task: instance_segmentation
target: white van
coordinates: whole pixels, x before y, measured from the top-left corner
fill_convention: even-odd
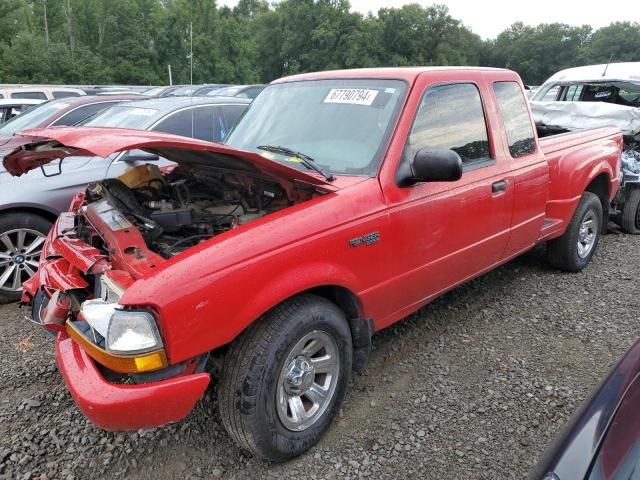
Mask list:
[[[71,97],[86,95],[82,89],[59,86],[22,85],[5,85],[0,87],[0,99],[26,99],[47,100]]]

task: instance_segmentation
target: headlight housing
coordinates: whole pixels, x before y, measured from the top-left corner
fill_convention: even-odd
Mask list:
[[[144,310],[127,310],[117,303],[109,303],[100,298],[84,301],[81,307],[80,320],[85,320],[87,327],[82,327],[82,322],[67,321],[67,332],[97,362],[114,371],[122,373],[139,373],[157,370],[167,367],[168,363],[162,340],[154,317],[151,312]]]
[[[162,341],[159,334],[154,317],[148,311],[139,311],[115,309],[110,319],[107,331],[106,340],[106,350],[111,353],[131,355],[150,352],[157,350],[163,347]]]

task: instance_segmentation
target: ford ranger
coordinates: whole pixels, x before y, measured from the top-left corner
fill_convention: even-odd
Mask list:
[[[107,157],[115,152],[137,149],[174,161],[178,167],[164,174],[150,164],[132,169],[120,177],[90,184],[58,219],[44,244],[37,274],[24,284],[22,301],[32,306],[33,320],[56,332],[56,360],[76,404],[96,426],[111,430],[131,430],[177,422],[189,413],[212,381],[216,382],[222,423],[239,446],[270,461],[284,461],[313,446],[339,411],[352,372],[364,369],[374,335],[456,286],[490,270],[541,243],[546,243],[550,264],[572,273],[584,269],[596,251],[610,202],[618,188],[622,139],[618,128],[599,128],[538,139],[518,74],[499,69],[433,67],[339,71],[305,74],[275,81],[258,96],[222,145],[160,133],[103,128],[61,128],[25,132],[42,139],[10,153],[3,164],[14,175],[80,154]],[[9,251],[0,261],[18,263],[29,252]],[[221,368],[211,369],[210,357],[221,359]]]

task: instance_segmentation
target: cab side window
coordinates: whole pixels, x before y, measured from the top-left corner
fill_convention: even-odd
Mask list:
[[[534,152],[536,148],[535,140],[532,123],[523,94],[519,86],[516,82],[496,82],[493,87],[503,119],[511,156],[515,158],[530,154]]]
[[[405,156],[413,159],[417,151],[423,148],[438,149],[451,149],[459,154],[464,165],[474,164],[491,159],[486,122],[479,91],[474,84],[461,83],[431,87],[425,92],[412,127],[405,150]]]

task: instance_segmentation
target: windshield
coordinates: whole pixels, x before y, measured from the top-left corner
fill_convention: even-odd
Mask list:
[[[90,118],[79,124],[84,126],[128,128],[137,129],[146,129],[149,125],[150,119],[159,111],[155,109],[120,106],[113,106]]]
[[[6,137],[14,135],[18,131],[39,127],[44,122],[64,108],[68,107],[69,103],[52,101],[35,106],[2,124],[0,128],[0,137]]]
[[[225,141],[229,145],[256,152],[268,158],[302,170],[308,168],[296,157],[280,153],[266,152],[259,146],[277,146],[297,151],[313,158],[319,166],[336,174],[359,175],[375,175],[406,91],[406,83],[398,80],[351,79],[331,79],[282,83],[269,86],[258,96]]]

